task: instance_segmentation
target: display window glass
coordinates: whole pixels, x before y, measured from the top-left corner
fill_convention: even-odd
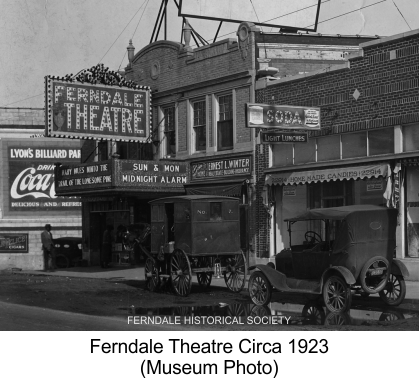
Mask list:
[[[294,164],[300,164],[314,162],[316,161],[316,140],[314,139],[309,139],[307,143],[295,144],[294,147]]]
[[[382,128],[384,129],[373,130],[368,132],[369,156],[388,154],[394,153],[394,128]]]
[[[293,145],[289,144],[283,144],[279,145],[273,145],[273,165],[276,166],[288,166],[293,165]]]
[[[342,144],[342,159],[346,159],[351,158],[367,156],[367,137],[366,132],[362,132],[358,133],[342,134],[341,136]]]
[[[419,150],[419,125],[408,125],[402,127],[403,141],[403,151],[405,152],[410,151],[414,151]]]
[[[340,160],[340,135],[333,135],[335,136],[330,136],[323,138],[317,138],[317,160],[319,161]]]

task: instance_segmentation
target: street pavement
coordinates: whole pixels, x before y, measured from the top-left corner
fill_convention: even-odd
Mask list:
[[[175,326],[171,325],[166,325],[128,324],[127,317],[117,317],[95,316],[38,307],[2,302],[0,300],[0,331],[103,331],[163,331],[176,330]],[[195,330],[193,326],[187,330]]]
[[[16,274],[21,274],[45,275],[71,277],[86,278],[113,280],[145,280],[144,267],[117,266],[106,269],[103,269],[99,267],[77,267],[58,270],[53,272],[35,271],[30,270],[14,271]],[[406,299],[419,299],[419,281],[406,281],[406,288],[407,290]],[[216,286],[225,287],[224,279],[213,279],[210,286]],[[248,274],[247,279],[250,278]]]

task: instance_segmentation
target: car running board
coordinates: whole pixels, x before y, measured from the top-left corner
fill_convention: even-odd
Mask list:
[[[257,265],[255,268],[263,272],[271,284],[274,288],[280,291],[287,292],[294,292],[314,294],[321,294],[321,288],[320,281],[314,280],[304,280],[292,278],[288,278],[282,273],[266,265]]]

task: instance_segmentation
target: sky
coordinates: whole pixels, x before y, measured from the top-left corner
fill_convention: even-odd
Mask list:
[[[130,38],[137,52],[149,43],[160,5],[162,0],[0,0],[0,107],[40,108],[44,107],[44,79],[45,75],[64,76],[101,63],[113,70],[125,68],[128,62],[126,51]],[[317,32],[324,34],[358,35],[373,35],[388,36],[412,30],[419,29],[419,0],[322,0]],[[183,0],[189,2],[192,10],[194,3],[199,3],[199,11],[215,13],[207,5],[216,3],[223,17],[240,3],[244,15],[255,14],[254,22],[263,20],[271,12],[265,12],[266,8],[271,9],[273,14],[277,6],[289,1],[288,10],[296,6],[315,4],[315,0],[223,0]],[[169,0],[168,11],[168,40],[180,42],[182,20],[178,15],[174,0]],[[219,22],[189,18],[191,25],[209,42],[213,39]],[[223,23],[217,39],[234,38],[238,23]],[[311,25],[310,14],[302,11],[292,14],[292,22],[302,27]],[[265,26],[261,28],[265,32],[275,32],[279,29]],[[158,39],[165,38],[162,31]]]

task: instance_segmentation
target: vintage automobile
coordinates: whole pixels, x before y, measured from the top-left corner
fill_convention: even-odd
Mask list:
[[[248,268],[253,271],[249,280],[249,291],[252,301],[258,305],[267,305],[270,301],[273,288],[279,291],[322,295],[326,308],[331,312],[346,312],[350,307],[353,291],[365,296],[377,293],[386,304],[396,306],[402,302],[406,293],[404,277],[408,277],[408,270],[401,261],[393,259],[396,245],[395,235],[398,210],[372,205],[354,205],[330,208],[313,209],[299,216],[286,220],[288,227],[290,247],[283,250],[275,256],[275,265],[271,262],[266,265],[258,265]],[[303,239],[298,244],[293,244],[295,239]]]
[[[54,243],[56,256],[56,266],[60,269],[64,269],[76,264],[80,263],[82,259],[82,237],[62,237],[60,238],[54,239]]]
[[[210,286],[213,275],[219,278],[224,278],[227,287],[234,292],[240,292],[246,283],[246,260],[240,246],[239,202],[237,198],[218,196],[192,195],[183,196],[171,197],[150,201],[151,209],[151,224],[148,230],[151,234],[151,245],[149,251],[142,241],[147,239],[147,232],[137,239],[141,249],[147,257],[145,265],[145,272],[147,287],[150,291],[156,291],[165,283],[169,283],[176,295],[183,296],[189,295],[192,284],[192,275],[196,274],[199,285],[206,287]]]

